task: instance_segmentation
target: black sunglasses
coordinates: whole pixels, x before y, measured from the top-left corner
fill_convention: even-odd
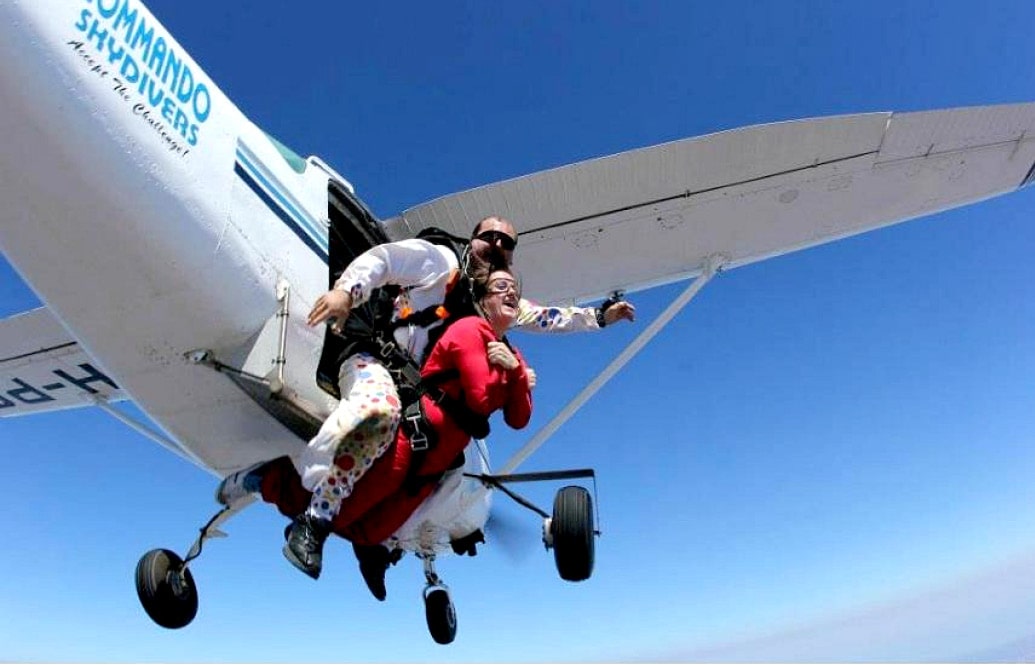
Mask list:
[[[494,230],[488,230],[478,234],[474,237],[491,245],[499,244],[504,251],[512,251],[516,248],[517,240],[513,237],[503,232]]]

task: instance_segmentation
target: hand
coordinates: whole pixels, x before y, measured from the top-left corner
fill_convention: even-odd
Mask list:
[[[604,318],[607,325],[610,325],[620,320],[624,319],[631,322],[635,320],[635,306],[626,301],[619,301],[607,308],[604,312]]]
[[[530,367],[526,367],[525,370],[529,390],[533,390],[535,388],[537,381],[537,376],[534,370]]]
[[[500,367],[506,370],[513,370],[519,366],[519,362],[516,357],[504,343],[496,341],[488,342],[487,349],[487,355],[489,363]]]
[[[352,308],[352,297],[348,292],[332,289],[318,298],[307,318],[308,325],[314,326],[333,318],[337,319],[331,327],[333,332],[339,333]]]

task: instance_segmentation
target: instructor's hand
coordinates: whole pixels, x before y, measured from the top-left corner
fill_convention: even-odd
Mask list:
[[[630,303],[626,301],[620,301],[613,304],[604,311],[604,317],[608,326],[622,320],[627,320],[631,322],[635,320],[635,307]]]
[[[352,308],[352,297],[350,293],[339,290],[331,290],[319,297],[307,318],[308,325],[315,326],[332,318],[336,319],[331,328],[333,332],[339,333]]]

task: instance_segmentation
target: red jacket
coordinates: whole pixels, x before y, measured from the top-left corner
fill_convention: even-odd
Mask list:
[[[449,370],[457,370],[458,376],[438,385],[450,397],[463,400],[472,411],[485,417],[502,408],[506,424],[517,429],[526,427],[531,415],[532,404],[525,362],[518,353],[519,366],[511,371],[487,363],[487,343],[498,340],[491,326],[481,317],[472,316],[458,320],[447,329],[433,347],[421,371],[422,376],[427,377]],[[435,483],[426,483],[412,494],[402,487],[409,474],[411,449],[405,434],[400,427],[394,444],[373,465],[356,484],[351,495],[344,500],[332,526],[336,533],[360,544],[376,544],[386,539],[398,529],[435,487]],[[444,472],[470,442],[470,437],[431,399],[422,397],[427,420],[437,435],[437,441],[425,456],[417,475],[432,476]],[[276,464],[264,477],[262,492],[264,500],[276,504],[283,514],[293,518],[302,513],[309,504],[311,494],[303,488],[295,468],[286,460]]]

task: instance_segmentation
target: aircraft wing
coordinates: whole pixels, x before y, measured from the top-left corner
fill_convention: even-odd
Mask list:
[[[466,237],[479,219],[495,213],[513,221],[521,239],[514,259],[527,295],[544,303],[590,300],[618,288],[634,290],[699,275],[710,255],[723,255],[728,269],[1011,191],[1031,182],[1035,150],[1035,103],[907,113],[878,113],[832,117],[754,126],[678,141],[569,165],[451,195],[415,207],[385,222],[391,238],[409,237],[426,226],[437,226]]]
[[[113,401],[125,399],[125,395],[116,383],[102,371],[64,327],[45,307],[0,320],[0,417],[5,417],[92,405],[99,399]]]

